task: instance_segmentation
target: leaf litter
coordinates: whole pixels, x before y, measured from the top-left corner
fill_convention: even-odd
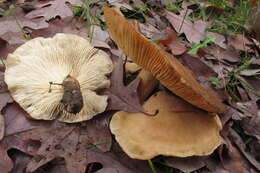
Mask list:
[[[204,170],[205,166],[215,173],[226,172],[256,172],[259,168],[260,129],[259,124],[259,97],[253,93],[259,92],[259,50],[255,47],[255,42],[253,36],[244,33],[230,36],[211,32],[207,30],[211,23],[202,19],[192,21],[188,16],[194,9],[190,8],[191,3],[182,4],[182,10],[177,13],[164,10],[164,15],[159,9],[173,4],[154,2],[145,3],[134,0],[132,4],[124,1],[108,1],[119,7],[124,7],[133,11],[138,9],[146,18],[146,22],[138,24],[141,32],[148,38],[161,42],[166,47],[162,47],[178,57],[182,63],[194,73],[198,81],[207,88],[214,91],[227,104],[228,111],[220,116],[224,127],[222,131],[223,141],[226,145],[208,157],[186,158],[182,159],[174,158],[169,158],[169,167],[185,171]],[[66,124],[49,121],[37,121],[28,119],[27,115],[11,97],[4,82],[4,68],[1,64],[0,93],[0,140],[4,136],[0,144],[0,172],[18,172],[19,170],[35,172],[39,171],[46,172],[123,172],[151,172],[145,161],[134,160],[126,156],[111,136],[108,126],[113,111],[109,111],[92,120],[79,124]],[[28,40],[39,36],[50,37],[60,32],[76,34],[87,38],[89,31],[84,25],[84,20],[75,18],[72,11],[73,7],[82,7],[83,1],[79,0],[47,1],[36,1],[30,4],[26,1],[16,5],[15,12],[0,18],[0,57],[4,58],[17,47]],[[112,87],[101,92],[109,95],[109,105],[107,110],[122,110],[132,112],[143,111],[136,92],[140,79],[135,79],[125,86],[123,63],[122,58],[112,55],[114,64],[116,68],[111,76]],[[116,54],[121,51],[116,47],[106,31],[96,24],[93,39],[94,46]],[[192,47],[191,43],[200,43],[211,35],[217,40],[203,48],[198,48],[198,52],[192,56],[185,53]],[[239,82],[235,88],[241,100],[238,102],[233,100],[227,91],[232,84],[231,78],[236,78]],[[230,74],[243,65],[244,57],[254,59],[247,68],[241,70],[230,78]],[[232,130],[237,126],[231,126],[232,123],[239,124],[241,131]],[[161,171],[161,165],[154,160],[156,164],[157,172]],[[10,6],[10,2],[0,6],[5,10]],[[216,88],[213,82],[212,77],[218,82],[220,87]],[[242,139],[245,135],[249,136],[249,142]],[[144,12],[146,7],[150,13]],[[135,1],[140,7],[134,6]],[[96,1],[93,6],[100,3]]]

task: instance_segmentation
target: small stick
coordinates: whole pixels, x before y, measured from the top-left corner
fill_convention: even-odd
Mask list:
[[[49,82],[50,86],[49,87],[49,94],[51,91],[51,85],[59,85],[63,86],[63,84],[56,83],[52,82]]]

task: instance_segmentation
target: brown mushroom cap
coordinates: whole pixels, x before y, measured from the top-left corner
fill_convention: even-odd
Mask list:
[[[32,118],[48,120],[55,119],[69,123],[82,121],[90,119],[94,116],[106,110],[108,96],[99,96],[94,92],[98,89],[110,87],[110,80],[105,76],[113,70],[113,65],[111,59],[106,53],[91,46],[89,42],[85,39],[76,35],[68,34],[58,34],[51,38],[36,38],[29,41],[17,48],[13,53],[8,55],[6,64],[5,79],[11,94],[15,101],[19,103],[21,107],[27,111]],[[80,112],[74,113],[68,112],[61,103],[65,89],[63,85],[52,85],[50,93],[50,82],[61,84],[64,84],[71,81],[76,81],[75,87],[81,88],[80,89],[83,101],[83,106]],[[71,80],[65,81],[66,80],[69,74]],[[69,94],[73,94],[73,92],[65,91]],[[69,102],[70,98],[65,101]]]
[[[175,96],[165,92],[159,92],[153,96],[144,104],[144,108],[149,111],[153,111],[157,110],[159,111],[157,115],[152,117],[141,113],[134,113],[118,112],[111,118],[110,128],[117,141],[125,152],[132,158],[144,160],[152,158],[159,155],[174,156],[180,157],[209,155],[220,145],[221,139],[219,132],[222,127],[220,120],[217,116],[209,116],[204,112]]]
[[[222,113],[225,111],[225,107],[217,97],[212,93],[203,88],[196,80],[193,76],[191,72],[187,69],[174,57],[170,55],[146,38],[141,34],[136,31],[135,27],[130,24],[122,15],[117,9],[113,8],[104,7],[104,13],[106,22],[113,38],[115,40],[119,47],[123,49],[124,53],[128,56],[139,65],[150,72],[165,86],[177,95],[181,97],[190,103],[202,109],[206,110],[210,112]]]

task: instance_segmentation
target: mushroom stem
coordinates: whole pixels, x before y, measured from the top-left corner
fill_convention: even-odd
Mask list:
[[[155,89],[159,82],[158,81],[152,74],[152,73],[143,69],[142,69],[140,73],[139,73],[137,77],[139,77],[141,79],[138,89],[138,93],[141,104],[142,103],[144,102],[154,89]]]

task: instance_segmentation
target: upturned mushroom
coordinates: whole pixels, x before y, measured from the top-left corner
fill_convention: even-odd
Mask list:
[[[99,89],[110,87],[110,81],[107,75],[113,71],[113,64],[109,56],[104,52],[91,46],[89,42],[85,39],[76,35],[60,33],[51,38],[43,38],[39,37],[31,40],[22,45],[11,54],[8,55],[6,63],[5,81],[12,96],[17,103],[34,119],[39,119],[48,120],[57,119],[60,121],[71,123],[87,120],[106,110],[108,96],[103,95],[99,95],[95,92]]]
[[[132,158],[136,159],[147,160],[159,155],[183,157],[209,155],[221,144],[221,138],[218,132],[221,130],[222,126],[218,116],[207,116],[207,113],[193,106],[170,93],[162,92],[158,92],[148,99],[144,104],[144,108],[149,111],[154,111],[158,110],[158,114],[155,116],[147,116],[142,113],[136,113],[118,112],[112,117],[110,125],[111,132],[114,134],[117,141],[125,152]]]
[[[123,16],[120,11],[115,8],[104,7],[105,20],[108,26],[108,28],[113,38],[119,47],[123,50],[126,55],[130,57],[133,61],[142,67],[146,70],[151,72],[162,84],[174,93],[194,105],[209,112],[222,113],[225,111],[225,107],[217,97],[212,93],[201,86],[193,76],[191,72],[186,68],[174,57],[169,54],[163,50],[146,38],[136,30],[134,26],[129,23]]]

